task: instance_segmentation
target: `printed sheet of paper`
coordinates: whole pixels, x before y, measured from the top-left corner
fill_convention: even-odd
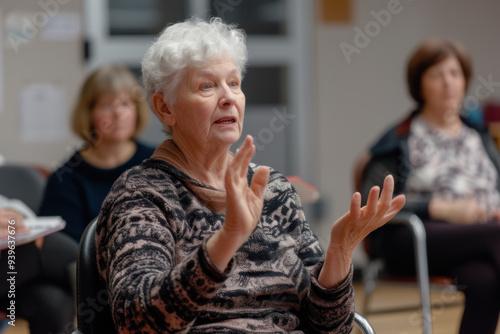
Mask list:
[[[25,87],[20,93],[21,139],[25,142],[48,142],[63,139],[68,135],[67,122],[68,119],[64,94],[64,90],[54,85],[48,84],[32,84]]]
[[[41,27],[41,38],[45,40],[49,40],[53,41],[60,40],[75,40],[79,38],[81,34],[80,17],[77,13],[59,13],[48,20],[47,24]]]
[[[45,217],[25,218],[23,221],[24,225],[29,228],[29,232],[20,234],[16,232],[14,224],[9,228],[9,232],[7,237],[3,239],[0,239],[0,250],[8,248],[11,245],[19,246],[23,244],[28,243],[44,236],[49,235],[63,229],[67,223],[59,216],[43,216]]]

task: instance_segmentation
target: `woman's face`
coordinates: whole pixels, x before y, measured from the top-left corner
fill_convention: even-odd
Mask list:
[[[424,73],[421,80],[422,94],[425,106],[432,110],[440,110],[444,112],[458,112],[464,98],[465,88],[465,78],[460,63],[456,57],[451,56],[438,63],[428,68]]]
[[[241,89],[241,74],[231,58],[221,58],[202,68],[188,68],[178,87],[176,103],[170,109],[173,116],[169,125],[172,127],[174,140],[182,140],[185,144],[203,147],[217,145],[229,146],[238,140],[242,132],[245,104],[245,96]]]
[[[92,111],[92,117],[91,119],[93,128],[96,132],[98,141],[115,142],[127,141],[132,138],[136,128],[137,120],[137,115],[136,106],[128,93],[121,93],[117,94],[112,92],[107,92],[100,96]]]

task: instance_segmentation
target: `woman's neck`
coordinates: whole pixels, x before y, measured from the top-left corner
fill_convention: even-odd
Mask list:
[[[231,155],[229,151],[229,147],[213,147],[217,145],[209,145],[206,147],[194,147],[179,139],[173,138],[174,142],[181,151],[185,157],[189,168],[188,174],[192,177],[217,189],[224,189],[225,187],[224,181]]]
[[[123,142],[100,142],[94,145],[88,147],[82,150],[81,154],[84,160],[95,167],[106,169],[110,169],[115,168],[129,161],[134,155],[137,149],[136,141],[130,140]]]
[[[453,137],[459,134],[462,126],[462,122],[458,110],[439,110],[424,106],[421,110],[420,115],[422,118],[432,126]]]

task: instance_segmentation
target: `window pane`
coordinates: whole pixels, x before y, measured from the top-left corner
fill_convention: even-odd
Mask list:
[[[247,104],[287,104],[287,70],[285,66],[270,66],[268,67],[248,67],[242,85],[242,89],[245,94]]]
[[[157,35],[168,23],[180,21],[188,16],[187,7],[187,1],[169,0],[109,0],[109,31],[110,35]]]
[[[231,23],[237,23],[239,28],[244,29],[248,35],[282,35],[286,34],[285,6],[285,0],[280,0],[215,0],[210,2],[212,15],[220,17],[226,22]]]

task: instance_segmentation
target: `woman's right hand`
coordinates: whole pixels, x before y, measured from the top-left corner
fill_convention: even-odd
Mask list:
[[[231,258],[252,233],[256,227],[262,213],[264,192],[267,184],[270,172],[267,167],[261,166],[254,175],[251,183],[251,187],[248,186],[248,167],[255,150],[252,137],[249,134],[245,139],[244,143],[235,155],[233,161],[228,167],[225,178],[226,198],[226,215],[224,223],[221,229],[207,241],[207,250],[213,263],[222,271],[226,268]]]
[[[486,222],[489,218],[488,212],[476,201],[472,199],[458,200],[451,201],[435,198],[429,204],[429,214],[432,219],[448,221],[448,222],[460,224],[467,224],[482,223]]]

